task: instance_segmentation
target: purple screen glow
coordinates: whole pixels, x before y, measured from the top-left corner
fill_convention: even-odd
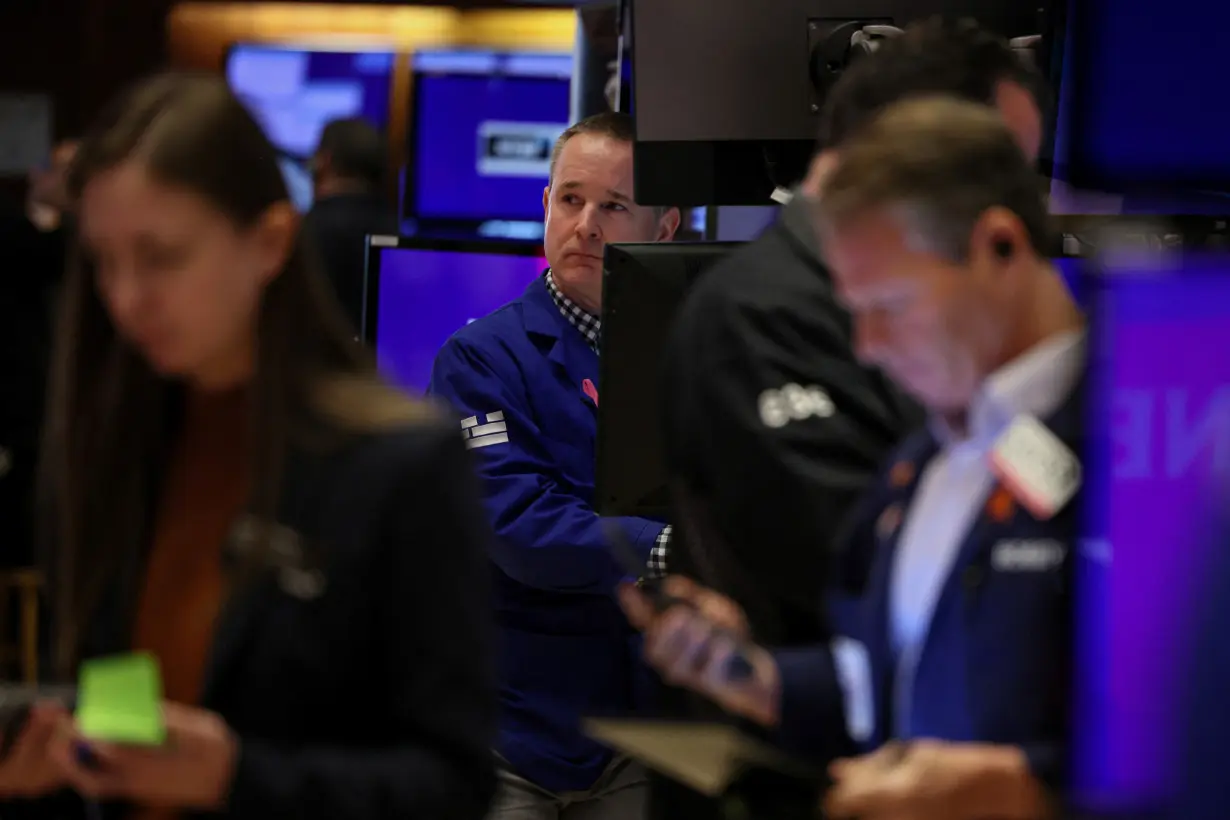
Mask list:
[[[540,221],[552,147],[569,123],[571,55],[458,53],[424,53],[416,56],[413,197],[406,210],[420,219],[496,219]]]
[[[306,159],[315,152],[322,129],[330,120],[361,116],[379,129],[388,124],[394,54],[386,52],[344,52],[312,51],[272,46],[238,45],[229,54],[226,69],[228,84],[250,109],[277,148],[298,159]]]
[[[1077,716],[1074,788],[1084,808],[1106,811],[1141,811],[1165,806],[1173,783],[1174,707],[1182,696],[1180,675],[1191,595],[1207,559],[1202,535],[1210,521],[1208,501],[1215,478],[1230,472],[1230,309],[1230,263],[1206,261],[1199,265],[1164,273],[1117,271],[1086,283],[1095,304],[1092,425],[1087,467],[1085,537],[1078,566],[1078,644],[1075,712]]]
[[[421,393],[428,386],[433,361],[440,347],[459,329],[521,296],[529,284],[547,268],[546,260],[534,255],[517,255],[483,252],[392,248],[380,250],[380,268],[375,348],[380,366],[389,377],[408,390]]]

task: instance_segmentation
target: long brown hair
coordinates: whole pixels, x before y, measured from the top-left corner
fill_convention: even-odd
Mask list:
[[[156,374],[138,353],[120,339],[95,286],[94,268],[79,246],[70,257],[57,335],[41,469],[42,533],[53,602],[57,674],[70,675],[82,650],[85,628],[109,592],[131,597],[148,535],[169,442],[178,425],[183,386]],[[289,447],[325,441],[332,434],[365,431],[422,417],[423,407],[383,384],[370,356],[356,341],[326,282],[300,237],[283,270],[266,288],[258,314],[256,373],[251,387],[253,511],[272,519],[279,499],[282,464]],[[289,197],[273,148],[257,123],[221,80],[206,76],[162,75],[136,85],[104,114],[83,143],[69,178],[74,201],[96,175],[127,161],[139,161],[156,180],[197,193],[244,229]]]

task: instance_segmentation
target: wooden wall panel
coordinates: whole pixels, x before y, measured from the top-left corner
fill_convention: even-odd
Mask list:
[[[554,50],[571,50],[575,31],[575,11],[568,9],[459,10],[453,7],[360,5],[305,3],[228,3],[184,2],[173,8],[168,25],[169,58],[178,67],[221,71],[227,47],[235,41],[308,44],[332,47],[389,47],[409,53],[421,48],[457,45]]]
[[[235,40],[317,42],[335,47],[348,44],[392,46],[405,53],[427,46],[460,45],[554,49],[571,49],[575,27],[573,10],[564,8],[507,9],[459,11],[460,2],[437,8],[403,0],[396,5],[328,4],[291,2],[177,3],[171,0],[0,0],[0,92],[17,91],[51,93],[56,103],[56,137],[78,136],[112,97],[137,78],[172,64],[179,67],[219,71],[228,45]],[[20,183],[0,181],[0,194],[20,195]],[[403,132],[407,93],[399,99],[402,121],[391,130]],[[480,5],[497,6],[501,3],[490,0]]]
[[[171,64],[184,69],[222,72],[228,47],[234,43],[289,43],[340,49],[349,47],[390,49],[398,53],[391,93],[388,138],[390,167],[399,168],[405,165],[411,114],[410,56],[419,49],[458,46],[561,51],[571,51],[576,31],[575,10],[553,8],[462,10],[453,7],[395,6],[300,3],[231,3],[183,2],[170,11],[167,29],[168,53]],[[396,184],[390,184],[389,199],[396,199]]]

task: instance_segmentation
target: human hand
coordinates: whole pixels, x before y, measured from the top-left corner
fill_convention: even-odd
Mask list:
[[[160,747],[142,747],[93,742],[74,735],[67,736],[53,747],[53,756],[70,785],[87,798],[98,800],[125,800],[144,807],[212,811],[225,807],[238,756],[238,740],[222,718],[211,711],[166,702],[163,707],[168,741]],[[83,761],[82,749],[89,751]]]
[[[66,785],[66,779],[50,755],[55,737],[68,734],[72,718],[62,705],[55,703],[36,703],[31,708],[27,718],[17,730],[18,734],[10,750],[0,761],[0,798],[35,798],[51,793]]]
[[[704,695],[732,713],[746,717],[766,726],[774,726],[778,720],[780,689],[776,664],[770,654],[762,648],[749,643],[749,629],[743,612],[732,600],[682,577],[672,576],[663,585],[664,593],[677,603],[660,612],[652,598],[632,584],[621,585],[618,592],[621,604],[631,623],[645,634],[645,659],[669,683]],[[733,676],[730,669],[737,653],[751,664],[751,675]]]
[[[1018,750],[1008,747],[969,743],[951,743],[921,739],[908,745],[892,742],[868,755],[834,762],[829,770],[834,782],[824,800],[825,816],[838,820],[981,820],[989,816],[1009,818],[1039,818],[1047,816],[1048,808]]]

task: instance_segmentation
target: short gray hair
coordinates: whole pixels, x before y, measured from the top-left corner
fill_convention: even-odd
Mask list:
[[[568,127],[556,141],[551,152],[549,168],[549,185],[553,187],[556,166],[565,146],[572,138],[582,134],[588,134],[602,137],[629,144],[635,144],[635,124],[631,116],[622,112],[605,111],[583,119]],[[654,206],[653,210],[657,218],[661,219],[674,206]]]
[[[931,249],[957,262],[966,259],[971,230],[984,212],[997,205],[1011,211],[1022,221],[1034,248],[1041,256],[1049,253],[1049,226],[1043,182],[997,112],[989,106],[945,96],[928,96],[891,105],[848,139],[839,151],[837,165],[825,180],[817,211],[822,224],[834,225],[876,207],[900,214],[905,224]]]

